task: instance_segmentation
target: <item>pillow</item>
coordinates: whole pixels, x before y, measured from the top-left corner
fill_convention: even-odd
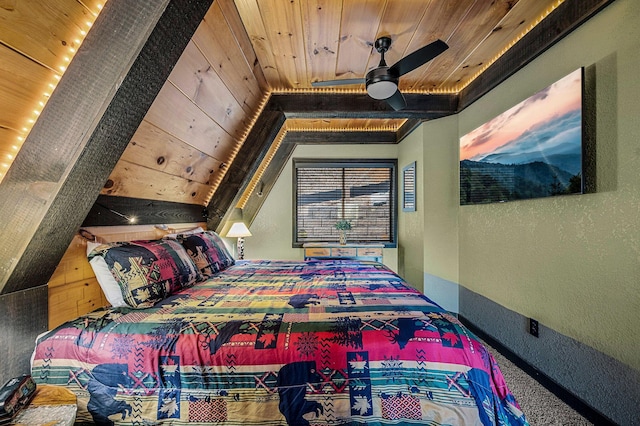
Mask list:
[[[227,268],[235,263],[234,259],[227,249],[225,244],[218,234],[213,231],[204,231],[204,232],[192,234],[179,234],[176,238],[185,249],[202,274],[206,277],[208,277]]]
[[[197,227],[195,228],[183,231],[166,234],[163,238],[170,238],[175,239],[180,235],[187,235],[204,232],[204,229],[201,227]]]
[[[88,256],[90,263],[97,257],[101,257],[119,288],[125,305],[135,308],[145,308],[150,307],[174,293],[184,288],[192,286],[195,282],[203,279],[196,266],[181,245],[176,240],[145,240],[107,244],[99,246],[93,249]],[[111,291],[113,284],[105,286]],[[101,261],[95,261],[99,266]]]
[[[87,255],[91,266],[98,282],[108,302],[114,307],[123,307],[128,306],[124,301],[120,287],[114,278],[107,264],[102,256],[96,255],[91,255],[92,251],[103,244],[99,243],[89,242],[87,244]]]

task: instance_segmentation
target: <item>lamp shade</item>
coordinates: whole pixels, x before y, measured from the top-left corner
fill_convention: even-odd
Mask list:
[[[232,225],[226,235],[226,237],[230,238],[241,237],[248,237],[252,235],[244,222],[236,222],[232,224]]]

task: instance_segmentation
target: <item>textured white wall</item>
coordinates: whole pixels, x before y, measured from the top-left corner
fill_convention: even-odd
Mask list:
[[[595,65],[597,106],[597,191],[593,194],[568,196],[476,206],[462,206],[459,211],[459,284],[527,317],[533,317],[551,329],[573,338],[640,370],[638,347],[640,340],[640,105],[640,81],[637,76],[640,64],[640,3],[636,0],[618,0],[484,97],[459,114],[459,134],[463,135],[579,67]],[[442,167],[458,167],[454,162]]]
[[[458,237],[457,220],[458,208],[457,193],[458,125],[457,116],[426,122],[412,133],[399,144],[399,169],[416,160],[417,176],[417,212],[399,212],[399,262],[400,274],[411,284],[446,309],[458,313]]]
[[[424,194],[425,202],[424,225],[424,254],[425,294],[433,298],[446,309],[458,312],[458,272],[459,268],[458,247],[458,212],[459,206],[457,169],[458,153],[458,116],[452,116],[424,124]]]
[[[419,126],[399,144],[398,159],[399,182],[398,189],[399,193],[398,226],[399,243],[398,252],[398,263],[399,273],[407,282],[420,291],[424,293],[423,272],[424,267],[423,263],[424,243],[423,239],[424,225],[424,188],[423,133],[423,127]],[[402,206],[403,199],[402,168],[416,161],[416,212],[402,212]]]

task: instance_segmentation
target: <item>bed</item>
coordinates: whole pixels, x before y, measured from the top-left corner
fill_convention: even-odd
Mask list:
[[[380,263],[344,260],[303,261],[234,261],[214,232],[200,232],[168,239],[103,245],[91,249],[90,257],[97,275],[106,271],[120,290],[121,299],[101,281],[104,291],[111,291],[112,307],[103,308],[57,327],[38,338],[32,361],[32,374],[37,383],[66,386],[78,396],[78,419],[101,425],[124,424],[325,425],[491,425],[527,425],[526,419],[504,381],[501,372],[487,349],[451,314],[408,285],[400,277]]]

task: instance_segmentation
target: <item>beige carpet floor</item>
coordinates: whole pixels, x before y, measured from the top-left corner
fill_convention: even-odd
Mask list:
[[[506,382],[519,404],[531,426],[561,425],[566,426],[585,426],[594,425],[525,372],[514,364],[487,343],[488,348],[496,360],[502,372]]]

